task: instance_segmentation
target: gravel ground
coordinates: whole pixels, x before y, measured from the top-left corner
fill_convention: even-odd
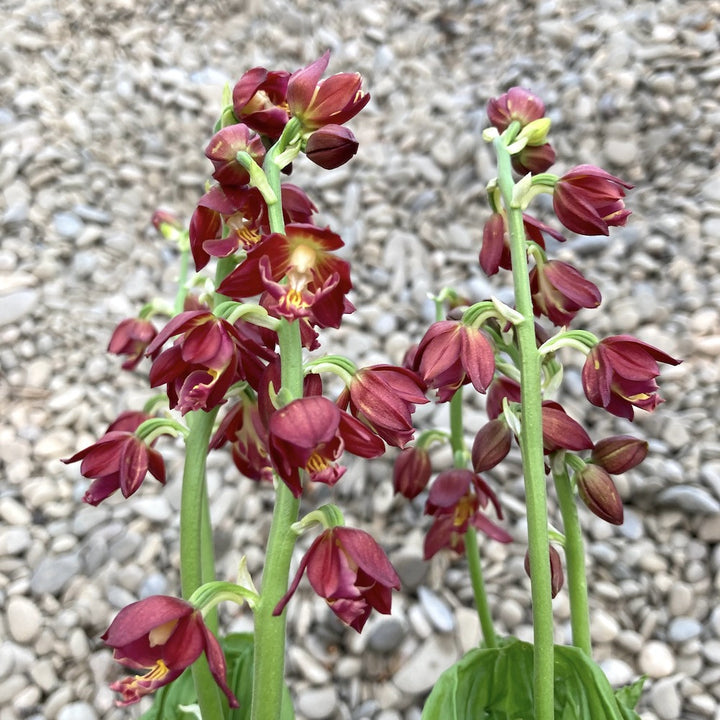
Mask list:
[[[202,151],[218,110],[222,86],[256,64],[293,70],[332,49],[331,71],[360,70],[374,99],[353,125],[362,145],[352,164],[328,173],[298,161],[296,176],[347,243],[354,266],[356,314],[331,340],[333,350],[396,363],[430,317],[426,293],[454,279],[473,298],[506,293],[507,277],[484,279],[476,263],[481,225],[487,213],[483,187],[494,171],[480,137],[486,100],[516,83],[530,87],[547,101],[560,170],[582,162],[599,164],[636,184],[631,222],[611,237],[571,240],[559,255],[576,260],[604,292],[602,312],[583,315],[587,328],[600,334],[630,332],[686,360],[663,374],[664,407],[636,423],[635,432],[650,439],[652,454],[642,467],[620,480],[627,521],[618,529],[587,516],[595,652],[613,683],[622,684],[645,672],[650,678],[641,706],[643,720],[720,718],[720,550],[720,440],[718,436],[720,325],[720,91],[720,2],[696,1],[450,0],[372,0],[367,3],[263,0],[165,3],[127,0],[4,0],[0,5],[0,187],[0,400],[0,719],[92,720],[137,717],[134,710],[116,710],[107,684],[121,673],[97,637],[120,608],[143,595],[176,591],[179,450],[165,443],[171,480],[163,491],[149,483],[128,502],[112,500],[95,509],[79,503],[87,482],[57,460],[88,444],[122,409],[138,407],[149,394],[140,376],[124,373],[104,350],[115,323],[173,286],[174,258],[148,225],[157,206],[190,215],[209,170]],[[304,585],[291,606],[289,666],[298,720],[418,720],[423,698],[439,673],[477,640],[478,632],[464,563],[444,557],[421,562],[422,506],[392,499],[388,462],[352,468],[354,479],[337,490],[349,520],[381,535],[405,582],[390,617],[374,617],[361,637],[340,628]],[[233,576],[241,552],[258,573],[270,499],[219,455],[211,456],[209,476],[223,574]],[[530,637],[528,585],[522,568],[524,523],[516,457],[494,474],[516,544],[482,546],[499,631]],[[630,428],[583,403],[578,367],[566,371],[566,405],[598,437]],[[560,640],[568,639],[568,600],[565,591],[555,601]],[[227,627],[248,628],[249,616],[224,610]],[[418,417],[443,422],[443,411],[423,408]],[[470,407],[469,427],[483,418],[481,405]]]

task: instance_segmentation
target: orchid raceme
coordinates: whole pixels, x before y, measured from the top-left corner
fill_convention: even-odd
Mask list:
[[[111,336],[108,351],[124,356],[122,369],[135,370],[143,356],[150,358],[149,385],[166,391],[148,401],[143,412],[122,413],[97,441],[62,462],[80,462],[80,474],[92,480],[83,500],[95,506],[118,490],[126,498],[136,493],[148,472],[164,485],[166,466],[153,444],[162,433],[184,440],[186,451],[180,491],[180,576],[183,598],[153,595],[123,608],[102,637],[117,659],[139,673],[112,684],[124,707],[169,684],[192,667],[191,710],[207,720],[222,720],[242,702],[250,720],[289,718],[284,681],[287,606],[304,576],[340,621],[360,633],[373,609],[387,615],[401,580],[378,541],[365,531],[347,527],[337,505],[308,508],[322,494],[345,495],[345,452],[368,460],[383,455],[387,445],[398,448],[391,481],[395,492],[413,501],[407,517],[424,509],[424,557],[464,555],[484,643],[469,659],[511,647],[496,637],[483,576],[484,542],[512,543],[494,487],[496,468],[510,456],[513,468],[499,477],[518,475],[512,444],[519,446],[526,515],[527,568],[533,617],[532,677],[489,678],[498,707],[466,707],[468,717],[507,711],[505,692],[535,720],[555,720],[554,690],[567,680],[555,653],[552,598],[567,587],[573,644],[586,659],[588,682],[595,683],[602,673],[592,665],[584,549],[578,500],[607,523],[621,524],[624,507],[612,476],[632,470],[647,456],[649,443],[627,434],[597,440],[562,405],[563,362],[570,350],[583,353],[582,386],[590,404],[631,422],[636,407],[651,412],[662,402],[658,395],[659,364],[679,364],[670,354],[626,334],[603,338],[573,327],[579,312],[600,306],[601,290],[570,262],[549,257],[556,243],[566,241],[557,223],[575,233],[603,236],[629,220],[624,198],[631,185],[594,165],[580,164],[561,176],[547,173],[556,156],[542,99],[518,86],[487,102],[490,127],[483,134],[497,158],[498,176],[486,184],[490,208],[465,275],[511,270],[513,292],[472,300],[461,288],[445,287],[432,297],[436,319],[406,353],[402,368],[379,361],[364,365],[340,355],[321,355],[322,346],[353,311],[351,268],[335,230],[313,224],[317,208],[302,188],[282,180],[304,156],[318,167],[332,170],[350,161],[360,149],[357,137],[345,125],[370,102],[358,72],[324,76],[330,52],[294,72],[254,67],[224,92],[221,113],[204,151],[213,172],[191,216],[187,233],[174,215],[158,210],[152,222],[179,254],[178,289],[171,302],[155,298],[134,318],[121,321]],[[273,507],[259,535],[267,539],[265,560],[257,563],[259,592],[243,557],[236,584],[216,577],[213,517],[206,467],[208,452],[229,449],[238,474],[262,484],[260,508]],[[239,660],[228,649],[229,673],[216,633],[221,623],[215,606],[225,601],[247,602],[253,614],[252,697],[246,697]],[[429,388],[447,411],[449,426],[417,430],[416,407],[428,403]],[[322,525],[291,581],[290,570],[297,537]],[[485,408],[487,423],[465,410],[472,391],[475,410]],[[163,714],[172,691],[159,697],[154,713]],[[434,442],[449,444],[449,454],[429,454]],[[322,375],[331,371],[344,382],[339,391]],[[552,195],[552,203],[529,209],[542,193]],[[449,702],[466,696],[460,679]],[[620,694],[601,697],[607,707],[621,702]],[[162,313],[170,318],[162,329],[153,324]],[[556,492],[557,503],[547,501],[548,486]],[[502,505],[521,515],[505,495]],[[434,420],[440,413],[417,412]],[[591,707],[582,697],[576,707]]]

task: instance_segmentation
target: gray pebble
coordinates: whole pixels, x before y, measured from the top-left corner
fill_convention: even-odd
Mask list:
[[[664,490],[657,496],[657,503],[662,507],[669,507],[678,508],[688,513],[712,514],[720,513],[720,502],[711,496],[708,491],[703,488],[686,485],[678,485]]]
[[[683,643],[699,636],[702,631],[702,626],[700,622],[694,618],[688,617],[676,617],[671,622],[668,628],[667,638],[670,642],[679,643]]]
[[[424,586],[420,586],[417,590],[421,605],[431,622],[438,631],[442,633],[449,633],[454,629],[455,623],[455,619],[452,612],[445,602],[435,593]]]

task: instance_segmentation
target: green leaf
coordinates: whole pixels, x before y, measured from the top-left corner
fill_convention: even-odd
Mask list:
[[[533,720],[533,645],[511,638],[503,641],[498,648],[472,650],[440,677],[423,708],[422,720]],[[601,669],[577,647],[555,646],[555,720],[634,720],[638,717],[624,702],[625,695],[618,699]],[[635,700],[638,690],[634,684],[627,694]]]
[[[240,708],[229,710],[228,720],[250,720],[252,689],[254,642],[253,635],[249,633],[235,633],[220,640],[226,659],[228,684],[235,694],[240,704]],[[158,692],[151,708],[139,720],[188,720],[190,716],[187,711],[180,709],[180,705],[189,706],[198,702],[190,669],[189,667],[178,679]],[[279,720],[294,720],[294,711],[288,687],[284,685],[282,710]]]
[[[623,713],[624,720],[639,720],[639,715],[634,711],[640,699],[647,676],[643,675],[628,686],[618,689],[615,693],[617,699]]]

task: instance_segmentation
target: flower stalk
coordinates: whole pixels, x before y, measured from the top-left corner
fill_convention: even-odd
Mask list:
[[[553,463],[553,477],[563,522],[565,538],[564,542],[569,596],[573,644],[581,649],[590,657],[592,652],[589,620],[588,591],[585,563],[584,543],[572,484],[564,460]]]
[[[532,301],[529,282],[526,244],[522,212],[514,196],[515,185],[512,179],[511,159],[506,145],[514,139],[520,124],[515,122],[500,136],[493,140],[498,166],[498,182],[507,213],[516,308],[524,319],[515,325],[520,355],[522,417],[520,440],[526,498],[529,553],[532,572],[532,604],[534,635],[534,707],[536,720],[554,720],[554,648],[551,588],[551,572],[548,551],[549,544],[546,487],[544,470],[541,404],[542,400],[540,358],[536,341]]]
[[[251,716],[252,720],[275,720],[281,716],[286,636],[286,612],[274,617],[273,610],[287,591],[291,558],[297,537],[290,528],[298,519],[299,501],[284,482],[276,480],[276,499],[266,551],[266,562],[263,574],[261,596],[255,611],[254,669]],[[281,397],[296,399],[303,396],[303,378],[302,349],[299,322],[282,320],[277,328],[281,362]],[[284,232],[284,224],[280,187],[280,168],[275,162],[276,153],[282,152],[284,133],[279,142],[267,153],[264,168],[269,183],[277,199],[276,203],[268,204],[270,227],[273,232]]]

